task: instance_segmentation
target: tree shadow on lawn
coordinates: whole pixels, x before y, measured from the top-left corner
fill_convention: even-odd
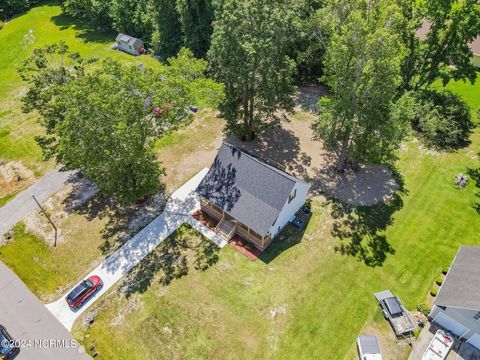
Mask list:
[[[340,240],[340,244],[334,247],[335,251],[343,255],[347,255],[356,257],[366,265],[372,267],[382,266],[388,255],[395,255],[395,249],[389,244],[384,232],[388,226],[393,223],[393,214],[403,207],[403,203],[402,196],[407,194],[402,177],[395,169],[391,168],[392,174],[399,186],[399,188],[387,202],[378,204],[371,206],[354,206],[332,199],[329,200],[332,207],[332,217],[335,218],[331,235]]]
[[[473,206],[476,211],[480,216],[480,168],[474,169],[469,168],[467,171],[468,176],[474,181],[475,185],[477,188],[477,194],[476,192],[477,201]]]
[[[188,274],[192,265],[195,270],[204,271],[218,262],[218,251],[221,249],[214,243],[195,231],[190,225],[185,225],[176,230],[153,251],[149,254],[133,269],[127,274],[119,290],[122,294],[123,292],[127,298],[135,293],[144,293],[152,284],[155,279],[164,286],[169,285],[174,279],[178,279]]]
[[[104,241],[100,246],[101,253],[106,256],[110,255],[120,248],[136,234],[162,213],[165,207],[167,195],[166,196],[164,187],[159,193],[151,197],[147,203],[142,205],[124,205],[120,204],[112,197],[106,197],[98,193],[82,205],[76,207],[72,210],[77,214],[82,215],[89,221],[96,219],[106,219],[106,223],[101,232],[101,236]],[[73,199],[67,198],[65,202],[66,209],[72,204]],[[71,192],[76,194],[76,191]]]
[[[306,168],[310,167],[311,163],[311,157],[306,153],[301,151],[300,141],[294,132],[279,125],[275,124],[270,127],[252,141],[242,141],[231,135],[227,140],[227,142],[241,149],[254,156],[258,157],[268,164],[301,178],[307,178]]]
[[[55,25],[57,25],[62,30],[72,29],[77,32],[76,37],[83,39],[86,43],[90,42],[101,43],[107,44],[106,43],[114,42],[115,38],[115,33],[108,31],[104,32],[100,30],[93,29],[91,25],[86,20],[82,19],[78,19],[63,13],[62,14],[54,16],[51,19]]]
[[[311,218],[311,215],[308,216],[300,215],[304,221],[304,225],[302,229],[296,229],[293,225],[289,224],[287,226],[278,237],[279,238],[273,240],[269,247],[259,256],[259,259],[265,263],[268,264],[274,260],[284,252],[293,247],[299,244],[302,240],[309,222]]]

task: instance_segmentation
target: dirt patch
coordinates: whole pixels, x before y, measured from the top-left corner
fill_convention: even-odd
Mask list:
[[[314,181],[315,187],[329,196],[335,197],[343,202],[358,206],[367,206],[383,202],[388,202],[399,188],[399,186],[392,177],[388,167],[381,165],[370,164],[362,166],[358,172],[348,171],[342,174],[337,173],[333,166],[328,166],[318,171]]]
[[[34,182],[35,178],[33,171],[24,166],[21,162],[17,161],[6,162],[0,159],[0,197],[3,197],[9,195],[29,186]]]
[[[180,130],[176,133],[177,137],[173,143],[159,150],[159,159],[165,169],[165,176],[161,179],[166,185],[167,192],[172,192],[184,183],[202,169],[210,166],[218,150],[222,143],[224,137],[222,129],[225,122],[217,116],[217,114],[210,110],[201,110],[195,117],[192,123],[184,129]]]
[[[57,243],[65,242],[63,225],[69,215],[77,209],[83,206],[97,194],[98,190],[92,181],[84,179],[77,179],[71,181],[56,193],[50,197],[42,205],[58,229],[57,236]],[[55,232],[52,226],[44,214],[38,208],[28,214],[24,219],[26,230],[45,240],[48,244],[53,245],[55,241]]]
[[[300,87],[294,98],[296,109],[300,111],[311,112],[309,113],[318,114],[318,108],[317,104],[319,100],[322,96],[327,96],[329,93],[328,89],[322,85],[316,86],[306,86]]]
[[[387,167],[382,165],[365,165],[360,167],[359,171],[339,174],[335,171],[335,155],[324,149],[321,142],[313,140],[313,133],[311,127],[311,121],[305,121],[306,116],[313,119],[315,115],[308,113],[303,113],[299,120],[296,115],[290,117],[290,121],[270,129],[261,136],[249,142],[243,142],[232,136],[226,141],[259,157],[268,163],[301,179],[308,182],[312,185],[311,192],[313,196],[323,194],[353,205],[372,205],[389,199],[398,188]]]
[[[394,333],[392,329],[387,326],[380,326],[376,324],[369,324],[362,330],[361,335],[372,335],[376,336],[379,343],[382,355],[385,360],[396,360],[406,358],[406,355],[409,351],[410,347],[407,342],[402,340],[398,340]]]

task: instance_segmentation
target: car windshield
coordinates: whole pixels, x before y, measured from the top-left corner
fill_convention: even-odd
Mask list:
[[[9,344],[5,344],[5,340],[10,341],[11,339],[7,332],[5,330],[1,329],[0,330],[0,355],[4,356],[10,353],[12,349],[13,345],[12,347],[13,344],[7,343]]]
[[[84,281],[85,285],[89,288],[93,287],[93,283],[89,280],[88,279]]]
[[[89,288],[85,283],[85,281],[83,281],[74,289],[68,294],[67,299],[69,302],[73,301],[84,293]]]

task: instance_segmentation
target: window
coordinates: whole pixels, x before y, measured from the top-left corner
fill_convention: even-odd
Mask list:
[[[290,194],[289,198],[288,203],[291,203],[296,196],[296,189]]]
[[[476,313],[473,318],[476,320],[479,320],[480,318],[480,311]]]

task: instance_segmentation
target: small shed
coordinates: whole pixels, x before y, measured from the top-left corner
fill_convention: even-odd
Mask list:
[[[145,49],[143,41],[125,34],[119,33],[117,37],[116,36],[116,41],[119,49],[130,54],[137,56],[145,52]]]

